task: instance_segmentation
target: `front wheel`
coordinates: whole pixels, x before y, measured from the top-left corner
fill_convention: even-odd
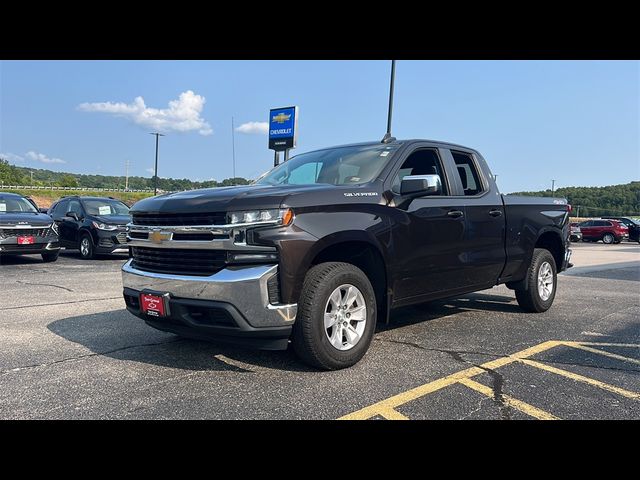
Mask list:
[[[553,256],[548,250],[536,248],[533,254],[532,260],[527,273],[527,288],[519,289],[516,290],[516,298],[521,308],[528,312],[544,312],[550,308],[555,298],[557,281],[557,270],[555,261]]]
[[[611,244],[614,243],[615,239],[614,235],[610,233],[607,233],[603,235],[602,239],[603,243],[607,244]]]
[[[292,345],[296,353],[304,362],[321,369],[330,370],[342,369],[354,365],[364,356],[370,345],[376,327],[376,298],[372,285],[363,271],[351,264],[340,262],[327,262],[315,266],[306,274],[298,306],[298,312],[292,335]]]
[[[81,258],[86,260],[93,259],[95,255],[94,250],[93,241],[88,233],[84,233],[81,237],[79,245],[80,255],[81,253]]]

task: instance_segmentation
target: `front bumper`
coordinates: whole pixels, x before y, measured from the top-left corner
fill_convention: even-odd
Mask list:
[[[100,230],[95,230],[94,239],[94,244],[95,252],[99,254],[126,253],[130,252],[127,243],[126,234],[125,230],[108,231]]]
[[[297,311],[297,304],[273,304],[269,302],[268,281],[279,272],[277,265],[269,265],[228,267],[207,277],[165,274],[142,271],[132,267],[130,259],[122,268],[125,301],[130,312],[143,319],[152,327],[186,336],[242,342],[269,349],[286,349]],[[140,312],[139,297],[141,292],[160,294],[168,294],[168,316],[162,318],[152,317]]]
[[[0,240],[0,254],[20,255],[29,254],[38,254],[55,252],[59,250],[60,246],[57,237],[51,237],[49,238],[37,238],[36,243],[27,245],[18,245],[16,238],[11,238]]]

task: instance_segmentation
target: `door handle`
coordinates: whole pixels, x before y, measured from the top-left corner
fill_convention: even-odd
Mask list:
[[[452,210],[447,213],[447,214],[449,217],[456,218],[462,217],[464,215],[462,211],[458,210]]]
[[[502,215],[502,211],[498,209],[494,209],[494,210],[489,211],[489,215],[493,217],[498,217]]]

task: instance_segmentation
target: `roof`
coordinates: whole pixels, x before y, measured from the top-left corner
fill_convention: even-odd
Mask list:
[[[9,192],[1,192],[0,190],[0,195],[12,197],[26,198],[23,195],[15,193]]]
[[[401,146],[399,145],[421,142],[431,143],[449,147],[456,147],[462,149],[471,150],[475,151],[475,149],[461,145],[449,142],[429,139],[419,139],[416,138],[412,139],[397,139],[391,142],[384,144],[380,140],[376,141],[359,142],[355,143],[338,145],[321,148],[313,151],[327,150],[334,148],[354,147],[359,146],[392,145]]]

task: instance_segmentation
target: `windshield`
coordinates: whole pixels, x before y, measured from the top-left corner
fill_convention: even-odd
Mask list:
[[[26,199],[22,197],[4,196],[0,195],[0,215],[4,214],[13,213],[38,213],[37,209]]]
[[[255,184],[268,185],[280,185],[284,184],[297,185],[320,184],[345,185],[352,185],[370,182],[378,175],[393,153],[397,150],[398,145],[380,145],[348,146],[316,151],[298,155],[278,166],[257,180]]]
[[[120,216],[129,215],[129,207],[120,201],[115,200],[89,199],[90,200],[84,199],[83,204],[85,210],[88,215],[111,216]]]

